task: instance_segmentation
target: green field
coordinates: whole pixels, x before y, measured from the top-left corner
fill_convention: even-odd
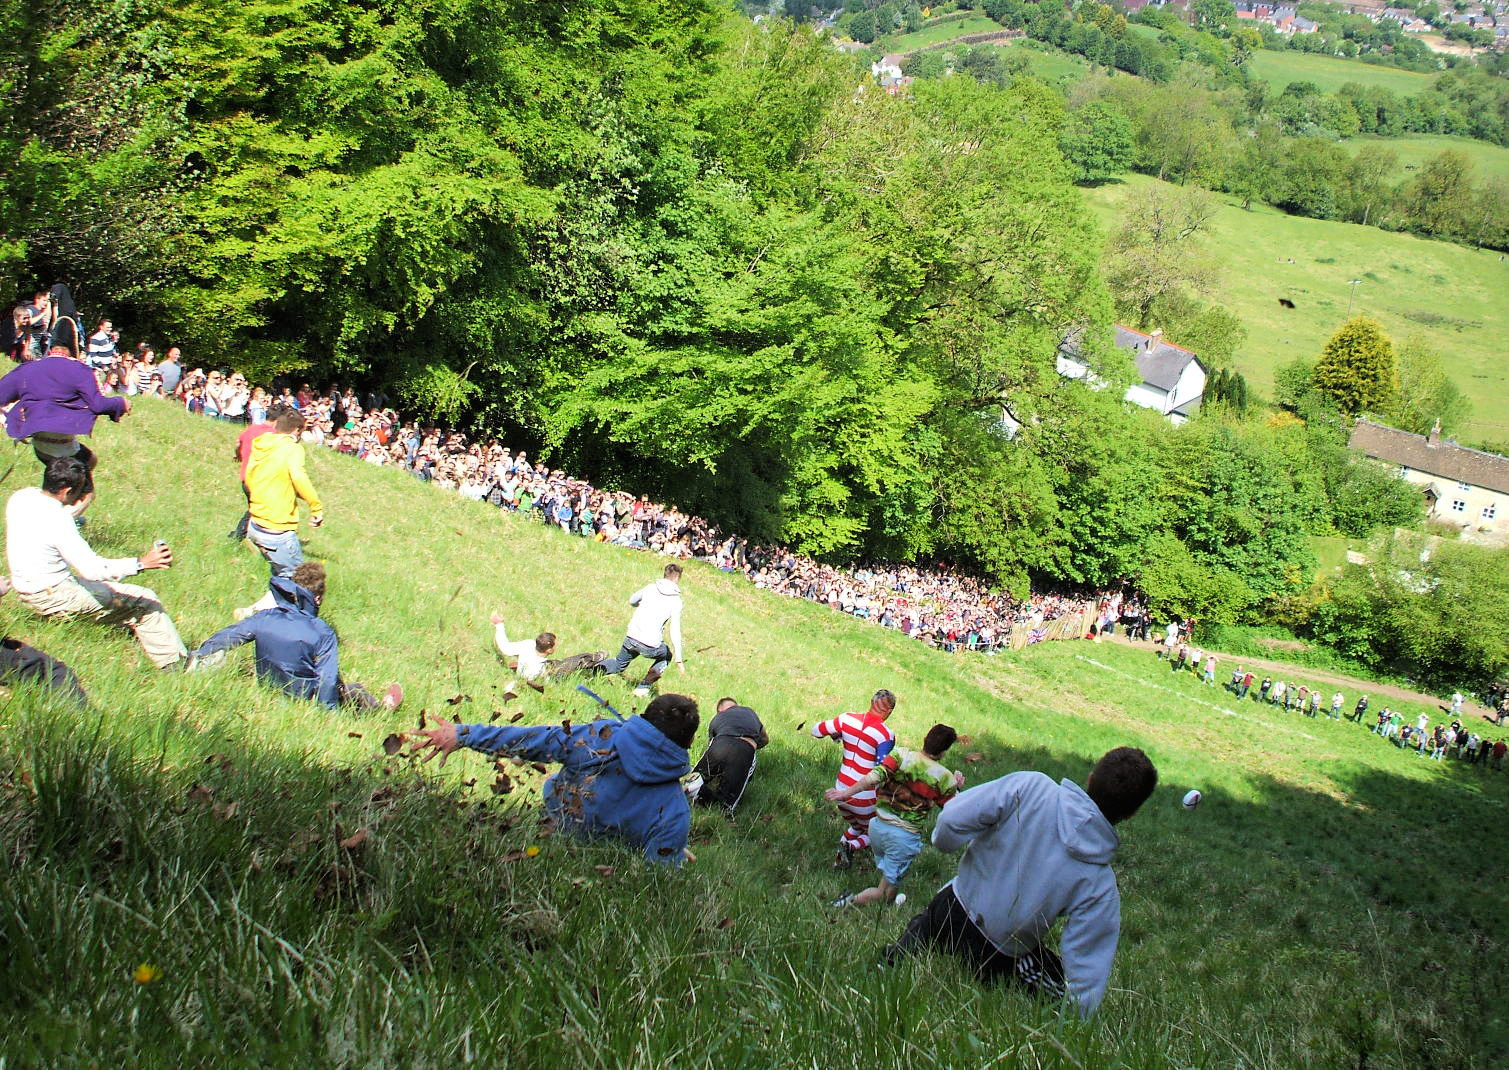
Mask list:
[[[1375,317],[1396,340],[1418,335],[1444,356],[1449,371],[1473,401],[1472,419],[1463,435],[1498,441],[1509,439],[1509,368],[1503,360],[1503,340],[1509,330],[1509,265],[1497,254],[1357,225],[1291,216],[1261,205],[1248,212],[1225,200],[1212,229],[1211,248],[1219,251],[1225,274],[1215,298],[1244,322],[1249,336],[1237,355],[1237,367],[1264,391],[1270,390],[1275,368],[1300,356],[1314,358],[1347,315],[1352,279],[1360,279],[1351,311]],[[1117,203],[1133,189],[1156,180],[1137,175],[1085,193],[1108,227],[1113,226]],[[1281,297],[1295,302],[1292,310],[1279,306]]]
[[[520,636],[550,626],[568,651],[618,645],[629,592],[659,572],[659,559],[589,543],[322,450],[310,455],[329,519],[306,543],[332,570],[324,614],[340,632],[346,678],[408,684],[409,705],[393,716],[333,714],[256,687],[242,659],[216,674],[152,674],[127,635],[93,626],[38,623],[11,597],[0,603],[0,625],[73,663],[95,699],[93,713],[59,709],[24,687],[0,703],[0,921],[7,983],[0,1007],[6,1066],[152,1065],[658,1067],[1491,1067],[1509,1056],[1501,982],[1505,914],[1495,890],[1507,868],[1500,839],[1509,775],[1402,753],[1351,724],[1242,705],[1119,643],[1060,642],[997,658],[943,654],[820,607],[760,593],[742,580],[693,563],[686,578],[688,668],[666,681],[704,702],[731,693],[760,710],[773,738],[737,818],[699,814],[692,843],[699,860],[676,873],[646,867],[632,850],[547,836],[536,824],[538,775],[510,765],[515,790],[499,796],[490,760],[462,752],[441,771],[384,752],[384,736],[414,726],[421,709],[486,722],[507,676],[491,649],[487,611],[501,606]],[[1162,772],[1156,796],[1121,831],[1122,942],[1105,1007],[1086,1024],[1013,991],[981,990],[955,961],[931,956],[878,973],[872,955],[952,872],[951,861],[928,849],[909,878],[909,907],[833,912],[826,901],[871,879],[828,867],[839,825],[823,800],[838,753],[803,730],[819,718],[862,706],[878,685],[901,697],[892,725],[906,743],[944,719],[969,737],[948,757],[976,783],[1025,767],[1079,779],[1109,746],[1142,746]],[[266,569],[252,550],[222,537],[243,506],[229,454],[233,430],[148,401],[97,436],[99,493],[87,535],[107,555],[136,554],[158,535],[174,544],[175,568],[147,575],[192,645],[261,589]],[[537,725],[593,716],[584,697],[562,687],[509,707]],[[6,494],[37,475],[27,455],[5,481]],[[619,680],[599,688],[625,711],[638,705]],[[1178,803],[1192,785],[1206,793],[1196,812]]]
[[[958,37],[982,33],[1000,32],[1005,28],[999,23],[983,15],[929,25],[925,24],[918,31],[890,39],[886,45],[887,52],[905,52],[952,40]]]
[[[1334,92],[1349,82],[1388,89],[1400,94],[1418,93],[1429,87],[1432,75],[1322,55],[1290,51],[1259,50],[1252,55],[1248,70],[1252,75],[1270,82],[1276,93],[1292,82],[1312,82],[1323,92]]]
[[[1050,84],[1065,80],[1077,80],[1089,74],[1089,64],[1083,57],[1057,49],[1026,44],[1026,39],[1018,39],[1007,47],[1020,50],[1029,57],[1029,72],[1039,79]]]
[[[1397,181],[1412,177],[1414,171],[1448,149],[1466,154],[1474,163],[1473,182],[1480,185],[1491,178],[1509,182],[1509,148],[1470,138],[1439,135],[1412,135],[1388,138],[1365,136],[1350,138],[1338,144],[1354,153],[1363,145],[1379,145],[1392,151],[1399,157],[1399,167],[1395,177]]]

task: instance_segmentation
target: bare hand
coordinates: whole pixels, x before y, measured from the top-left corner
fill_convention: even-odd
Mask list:
[[[129,415],[132,409],[132,400],[128,397],[121,397],[124,405],[124,410],[123,415]]]
[[[685,665],[683,661],[679,661],[676,663],[679,672],[683,674],[685,673]]]
[[[688,848],[683,848],[683,855],[686,861],[692,863],[696,863],[697,859],[694,853]]]
[[[153,570],[170,568],[172,564],[172,554],[169,546],[155,546],[139,559],[143,570]]]
[[[953,775],[955,782],[957,788],[963,788],[965,781],[965,775],[960,771],[955,771]]]
[[[8,576],[0,575],[0,597],[2,597],[13,589],[13,585]]]
[[[310,516],[310,523],[311,527],[317,528],[323,525],[324,521],[324,513],[316,514]]]
[[[435,727],[407,733],[408,737],[414,744],[410,751],[411,755],[424,754],[423,761],[429,762],[437,753],[442,757],[438,767],[443,767],[450,753],[454,752],[459,746],[456,723],[437,714],[432,716]]]
[[[825,791],[825,797],[828,801],[836,803],[845,801],[851,797],[854,792],[849,789],[836,787]]]
[[[489,619],[491,624],[495,625],[495,626],[503,623],[504,619],[501,612],[495,610],[490,615]]]

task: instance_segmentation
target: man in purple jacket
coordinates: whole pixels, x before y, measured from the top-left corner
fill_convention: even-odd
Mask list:
[[[96,417],[107,416],[116,421],[130,412],[129,400],[122,397],[107,398],[100,394],[95,377],[87,365],[71,357],[66,347],[55,346],[45,358],[20,365],[0,379],[0,406],[12,406],[6,416],[6,431],[14,441],[30,439],[37,457],[44,465],[57,456],[77,456],[91,473],[78,512],[92,499],[94,491],[92,473],[97,459],[77,438],[92,433]]]

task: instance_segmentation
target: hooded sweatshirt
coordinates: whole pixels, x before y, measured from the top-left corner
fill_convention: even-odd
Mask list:
[[[220,630],[194,652],[195,658],[254,642],[257,678],[282,689],[294,697],[313,698],[331,710],[338,706],[340,699],[338,644],[334,630],[318,616],[318,605],[311,593],[285,576],[272,579],[270,589],[276,605]]]
[[[952,889],[970,918],[1002,953],[1018,958],[1037,948],[1058,917],[1068,917],[1061,938],[1061,953],[1070,997],[1077,1002],[1080,1016],[1091,1016],[1104,998],[1119,937],[1120,899],[1111,862],[1120,840],[1111,825],[1083,789],[1068,779],[1056,784],[1042,772],[1018,772],[962,792],[941,811],[931,841],[943,852],[967,847]]]
[[[628,637],[651,647],[658,647],[662,642],[662,636],[666,623],[670,624],[670,643],[675,661],[681,662],[682,640],[680,626],[681,613],[683,604],[679,584],[667,578],[662,578],[634,593],[629,599],[630,605],[636,607],[627,630]]]
[[[638,714],[626,720],[604,719],[584,725],[520,727],[474,724],[457,726],[459,744],[488,754],[504,754],[536,762],[560,763],[562,768],[545,782],[543,793],[546,813],[563,829],[588,838],[613,834],[641,847],[648,861],[680,866],[690,829],[690,807],[679,780],[690,770],[687,751]]]
[[[244,475],[250,501],[249,508],[251,522],[266,532],[294,531],[298,525],[297,501],[301,498],[316,517],[323,512],[323,506],[307,474],[304,448],[289,434],[272,432],[256,437],[251,444],[250,457]]]

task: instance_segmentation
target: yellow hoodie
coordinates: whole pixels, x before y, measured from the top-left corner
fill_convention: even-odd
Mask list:
[[[303,499],[313,516],[322,515],[323,506],[307,474],[304,448],[290,434],[270,432],[253,439],[246,476],[250,500],[249,512],[252,523],[267,531],[282,532],[296,529],[298,524],[297,499]]]

